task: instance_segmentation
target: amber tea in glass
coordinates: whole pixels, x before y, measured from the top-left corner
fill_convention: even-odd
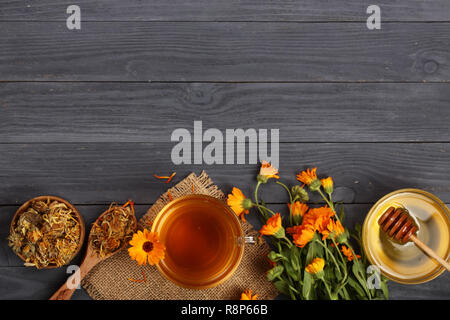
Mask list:
[[[213,287],[227,279],[237,267],[242,257],[243,251],[243,232],[237,216],[221,200],[205,195],[190,195],[173,200],[160,211],[153,225],[152,231],[157,232],[161,241],[166,247],[166,257],[159,263],[158,268],[163,275],[180,286],[197,289]]]

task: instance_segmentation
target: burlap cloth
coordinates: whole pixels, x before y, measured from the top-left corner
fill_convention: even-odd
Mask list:
[[[251,289],[253,293],[258,294],[259,299],[274,299],[278,293],[275,287],[266,279],[266,272],[270,267],[265,257],[270,250],[268,244],[264,242],[254,245],[250,244],[246,246],[243,258],[235,273],[228,280],[214,288],[198,290],[188,289],[179,287],[163,277],[154,266],[139,266],[136,262],[131,260],[126,249],[100,263],[89,272],[82,282],[83,287],[93,299],[123,300],[128,299],[142,300],[146,299],[161,300],[194,300],[207,299],[228,300],[239,299],[242,292],[247,289]],[[211,180],[203,171],[199,177],[192,173],[169,190],[173,199],[181,196],[193,193],[206,194],[220,199],[225,200],[225,195]],[[150,228],[152,222],[162,207],[170,201],[166,191],[155,203],[139,221],[140,227]],[[249,223],[242,223],[243,230],[248,235],[258,235]],[[144,271],[148,280],[147,283],[136,283],[127,279],[143,279],[142,271]]]

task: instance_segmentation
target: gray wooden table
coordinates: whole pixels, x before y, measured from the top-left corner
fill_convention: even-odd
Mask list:
[[[0,299],[47,299],[66,279],[65,269],[37,271],[23,266],[7,245],[10,219],[20,204],[37,195],[52,194],[66,198],[77,206],[89,223],[113,201],[135,200],[139,216],[164,192],[167,185],[153,178],[153,173],[166,174],[176,170],[176,181],[191,172],[205,170],[225,193],[237,184],[247,194],[252,191],[257,165],[173,165],[170,155],[174,144],[169,136],[177,127],[192,130],[194,120],[203,120],[203,128],[231,128],[280,129],[280,170],[283,179],[295,184],[295,174],[306,167],[317,166],[322,174],[334,176],[338,198],[345,203],[349,226],[362,221],[372,204],[383,195],[396,189],[410,187],[426,189],[450,204],[450,2],[446,0],[377,0],[382,16],[381,30],[368,30],[366,8],[373,2],[364,0],[278,0],[216,0],[88,1],[44,0],[36,1],[0,0],[0,240]],[[390,283],[391,297],[397,299],[450,299],[449,273],[425,284],[412,287]],[[66,9],[72,3],[81,7],[81,30],[67,30]],[[280,207],[284,200],[281,190],[269,188],[262,195],[268,203]],[[90,298],[81,289],[74,299]]]

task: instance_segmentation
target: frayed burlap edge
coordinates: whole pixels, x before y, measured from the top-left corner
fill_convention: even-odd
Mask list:
[[[156,268],[148,265],[140,266],[129,258],[127,251],[123,250],[112,257],[95,266],[82,282],[82,286],[93,299],[100,300],[173,300],[201,300],[205,299],[216,300],[230,300],[239,299],[242,292],[247,289],[251,289],[253,293],[257,293],[260,299],[273,299],[279,294],[271,282],[267,280],[265,273],[270,267],[266,257],[270,249],[266,242],[262,242],[255,245],[246,245],[244,256],[239,266],[231,278],[214,288],[195,290],[178,287],[163,277]],[[172,199],[194,193],[210,195],[225,201],[225,194],[214,184],[204,170],[199,176],[192,173],[176,185],[169,189]],[[140,228],[149,227],[160,210],[170,201],[167,191],[162,195],[139,221]],[[247,223],[242,223],[245,234],[258,237],[258,233]],[[128,278],[143,279],[142,272],[146,274],[149,283],[134,283]]]

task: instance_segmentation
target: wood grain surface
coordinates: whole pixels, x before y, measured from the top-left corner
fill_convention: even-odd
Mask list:
[[[217,128],[223,131],[227,128],[280,128],[280,142],[449,142],[450,92],[448,84],[362,83],[350,84],[332,83],[121,83],[13,82],[0,84],[0,108],[2,123],[0,127],[0,143],[75,142],[169,142],[172,131],[178,128],[186,128],[192,131],[194,121],[202,120],[204,129]]]
[[[118,0],[77,0],[76,4],[80,6],[83,11],[83,20],[88,21],[268,21],[306,21],[310,22],[323,21],[366,21],[367,17],[366,10],[369,5],[376,4],[382,9],[383,21],[450,21],[450,3],[446,0],[435,0],[431,1],[423,0],[379,0],[375,3],[370,0],[305,0],[301,1],[283,0],[229,0],[225,1],[217,0],[154,0],[150,1],[130,0],[125,2]],[[38,2],[29,2],[18,0],[9,0],[3,4],[0,13],[0,20],[7,21],[65,21],[65,11],[68,6],[75,3],[70,0],[42,0]]]
[[[67,29],[65,22],[0,22],[0,80],[5,81],[167,81],[265,81],[298,81],[302,82],[345,81],[361,82],[376,81],[420,82],[425,81],[446,82],[450,80],[450,36],[448,23],[385,23],[382,29],[369,32],[365,23],[317,23],[205,22],[86,22],[80,31],[76,32]]]

